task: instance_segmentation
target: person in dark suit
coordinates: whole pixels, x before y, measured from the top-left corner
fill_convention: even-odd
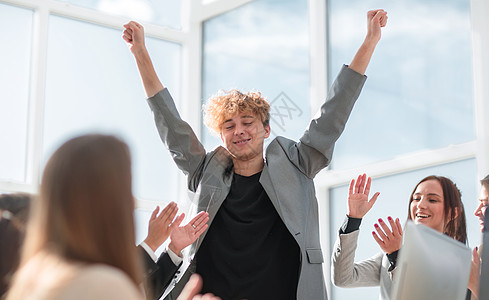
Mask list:
[[[159,206],[154,210],[148,224],[148,234],[142,243],[138,246],[143,257],[145,268],[146,281],[147,287],[151,292],[146,294],[151,299],[159,299],[162,295],[164,290],[170,283],[182,262],[182,250],[193,243],[208,227],[207,223],[209,219],[207,212],[201,212],[184,226],[179,226],[186,215],[182,214],[176,217],[178,209],[176,203],[171,202],[159,213]],[[168,238],[169,236],[171,240],[166,250],[158,257],[154,254],[157,250]]]

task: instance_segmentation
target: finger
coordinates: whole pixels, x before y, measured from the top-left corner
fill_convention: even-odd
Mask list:
[[[349,190],[349,195],[352,195],[354,192],[355,183],[355,179],[353,179],[350,181]]]
[[[400,222],[399,218],[396,218],[396,226],[400,236],[404,235],[403,234],[403,231],[402,226]]]
[[[381,27],[385,27],[388,19],[388,16],[385,14],[381,19]]]
[[[382,10],[378,10],[380,11],[377,11],[372,20],[376,23],[379,23],[380,25],[380,20],[385,14],[386,13]]]
[[[130,34],[126,31],[123,32],[123,37],[128,38],[126,39],[132,40],[132,34]]]
[[[131,21],[135,27],[139,28],[139,29],[143,28],[143,26],[137,22],[135,21]]]
[[[392,229],[392,235],[395,236],[399,236],[399,231],[398,233],[397,227],[394,220],[393,220],[391,216],[388,216],[388,221]]]
[[[364,174],[366,173],[362,174],[361,183],[359,193],[363,193],[365,192],[366,178],[366,174]]]
[[[376,235],[375,231],[372,231],[373,238],[375,239],[375,240],[379,245],[382,249],[384,248],[385,244],[383,240],[379,238],[377,234]]]
[[[204,224],[204,225],[196,230],[195,235],[196,239],[198,237],[207,230],[208,226],[208,224]]]
[[[371,208],[375,203],[377,199],[380,194],[379,192],[376,192],[369,201],[368,203],[369,205],[369,211]]]
[[[169,218],[170,220],[170,222],[174,219],[178,210],[176,203],[172,201],[166,206],[160,214],[159,217],[161,221],[168,221]]]
[[[362,175],[359,175],[357,179],[357,181],[355,185],[355,191],[353,192],[358,193],[359,193],[361,183]]]
[[[379,221],[379,225],[382,227],[383,231],[387,238],[390,238],[388,237],[392,236],[392,231],[384,221],[380,218],[377,220]]]
[[[197,274],[192,274],[192,275],[182,291],[178,297],[177,300],[191,300],[195,295],[199,293],[202,287],[202,281],[201,277]]]
[[[127,38],[126,36],[122,36],[123,39],[128,43],[132,42],[132,39]]]
[[[196,226],[194,227],[197,231],[204,227],[204,226],[208,225],[207,222],[209,221],[209,217],[205,217],[205,218],[201,220],[202,221],[197,224],[193,226]]]
[[[197,215],[197,216],[192,219],[190,223],[195,226],[197,227],[202,225],[206,223],[209,219],[209,216],[207,212],[203,211]]]
[[[181,222],[184,220],[185,216],[185,214],[183,213],[177,217],[172,223],[170,226],[170,230],[172,230],[177,227],[180,226]]]
[[[379,225],[380,224],[374,224],[375,229],[377,232],[380,238],[385,241],[389,239],[388,238],[387,236]]]
[[[364,194],[368,195],[370,192],[371,181],[371,177],[368,177],[366,181],[365,189],[364,190]]]
[[[158,205],[153,212],[150,218],[150,220],[154,220],[156,217],[158,213],[160,208],[159,207]]]

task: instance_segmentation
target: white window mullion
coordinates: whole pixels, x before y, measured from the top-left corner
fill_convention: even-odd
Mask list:
[[[30,83],[28,122],[27,160],[26,169],[26,182],[32,185],[31,190],[36,192],[40,178],[40,174],[42,150],[44,117],[44,112],[46,79],[48,36],[49,9],[45,5],[36,9],[34,13],[31,58]]]
[[[473,71],[475,110],[475,119],[477,139],[478,144],[477,149],[478,178],[480,179],[489,173],[489,104],[487,100],[489,99],[489,87],[487,83],[489,80],[489,58],[487,54],[489,51],[489,3],[485,0],[471,0],[471,7],[472,34],[473,62]]]

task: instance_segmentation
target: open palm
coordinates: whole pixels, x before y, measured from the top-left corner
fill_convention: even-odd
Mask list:
[[[366,176],[366,174],[358,175],[357,181],[354,179],[350,182],[348,198],[348,209],[347,216],[355,218],[362,218],[371,208],[377,199],[380,193],[375,193],[373,197],[369,200],[368,198],[370,190],[371,182],[371,178]]]
[[[207,229],[208,225],[207,223],[209,219],[208,213],[202,211],[193,218],[187,225],[178,227],[174,229],[171,233],[170,237],[171,241],[169,247],[175,254],[180,255],[181,250],[195,242],[200,235]]]

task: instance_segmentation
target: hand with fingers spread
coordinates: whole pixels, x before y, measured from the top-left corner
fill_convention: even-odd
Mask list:
[[[175,217],[178,211],[177,204],[172,202],[161,211],[159,215],[158,214],[160,208],[158,205],[153,212],[150,218],[148,228],[148,234],[144,242],[154,251],[156,251],[170,235],[173,230],[178,227],[183,220],[185,214],[182,214],[175,219]]]
[[[362,218],[372,207],[380,193],[378,192],[375,193],[369,201],[368,197],[370,192],[371,178],[366,176],[366,173],[358,176],[356,183],[354,178],[350,181],[349,192],[347,201],[348,203],[348,207],[347,216],[354,218]]]
[[[196,215],[187,225],[175,228],[170,235],[171,241],[168,247],[176,254],[181,257],[181,250],[195,242],[200,235],[206,230],[208,226],[209,216],[207,212],[202,211]]]
[[[379,224],[375,224],[374,226],[377,233],[373,230],[372,234],[374,238],[381,248],[385,253],[390,254],[400,249],[401,248],[403,231],[398,217],[395,221],[389,215],[388,219],[391,229],[380,217],[378,220]]]

